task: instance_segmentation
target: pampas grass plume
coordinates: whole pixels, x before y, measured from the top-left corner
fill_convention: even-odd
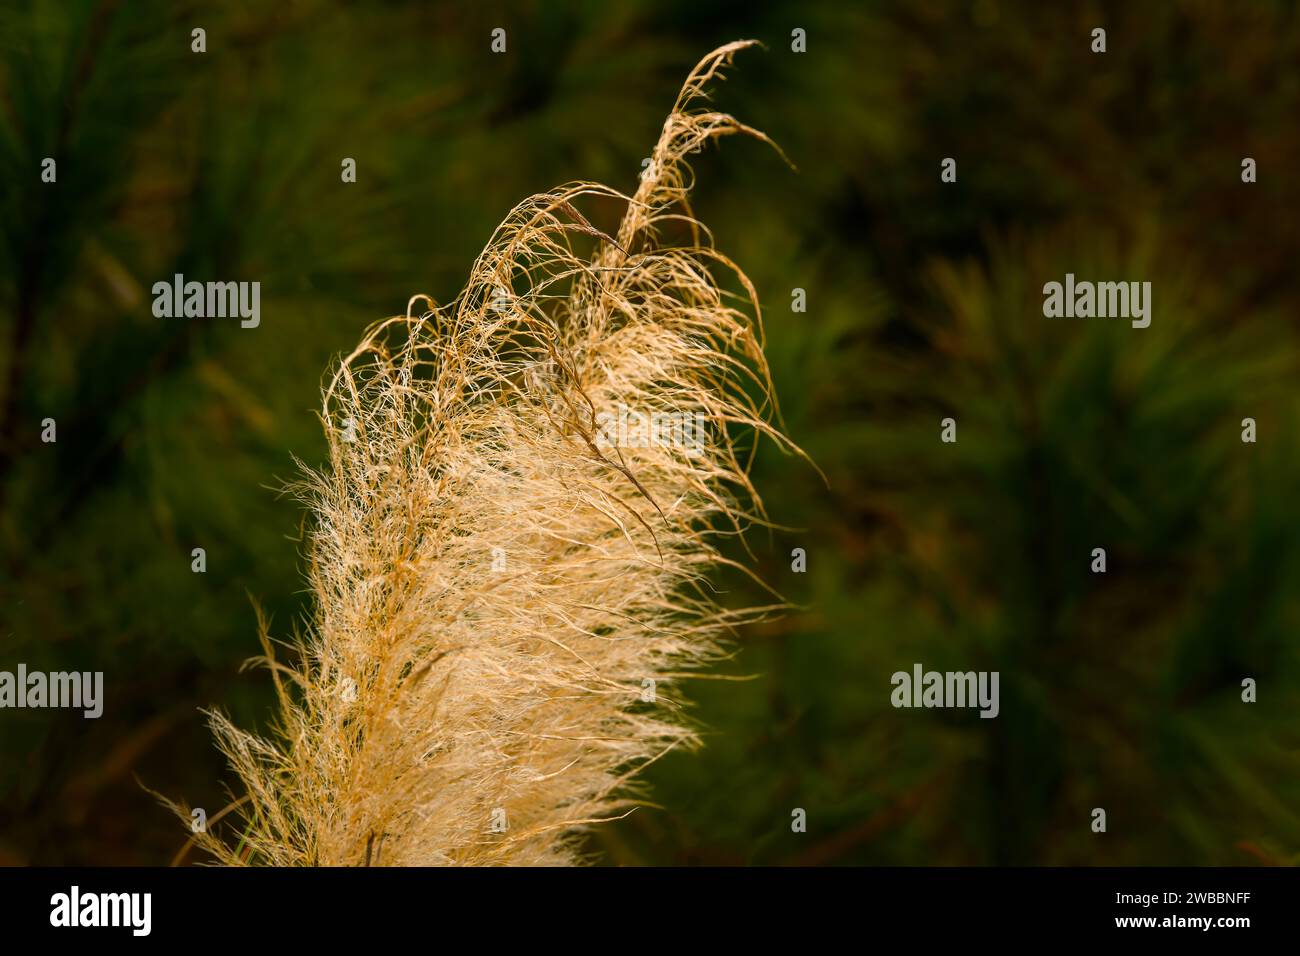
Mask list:
[[[583,181],[522,201],[494,232],[457,300],[443,308],[418,295],[404,314],[377,324],[329,377],[322,394],[330,462],[299,486],[313,516],[308,551],[315,619],[296,645],[298,668],[276,661],[263,624],[264,654],[278,693],[277,725],[269,738],[249,733],[216,712],[211,724],[245,791],[230,809],[234,820],[195,835],[194,841],[222,864],[312,865],[565,864],[577,862],[583,829],[629,812],[638,803],[634,774],[665,752],[698,742],[674,692],[675,682],[716,657],[733,629],[781,605],[726,611],[714,600],[707,578],[724,563],[718,541],[766,518],[746,472],[760,435],[796,451],[770,422],[778,418],[763,353],[757,293],[742,272],[714,248],[688,208],[685,158],[716,137],[738,133],[768,139],[730,116],[699,107],[707,85],[749,40],[714,50],[693,70],[669,116],[634,196]],[[621,408],[645,421],[704,421],[704,440],[620,441],[609,423]],[[612,200],[627,208],[615,236],[599,230],[578,210],[595,198]],[[744,294],[732,296],[714,278],[725,273]],[[691,236],[685,245],[660,245],[669,232]]]

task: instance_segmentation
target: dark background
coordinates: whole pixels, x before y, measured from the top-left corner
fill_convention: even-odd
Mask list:
[[[754,678],[691,684],[707,748],[665,758],[648,772],[654,807],[592,832],[592,855],[611,864],[1290,864],[1300,860],[1300,714],[1296,375],[1300,329],[1300,13],[1293,2],[1141,2],[585,3],[63,2],[3,3],[0,30],[0,669],[104,670],[108,703],[99,721],[55,710],[0,711],[0,861],[21,864],[166,864],[188,834],[141,786],[217,811],[233,784],[197,710],[220,705],[242,726],[266,724],[272,682],[239,666],[258,651],[253,598],[285,638],[305,614],[300,507],[276,489],[325,452],[316,410],[325,366],[418,291],[449,302],[496,223],[524,196],[578,178],[630,189],[690,66],[721,42],[753,36],[768,46],[741,55],[714,102],[777,140],[799,172],[759,143],[731,138],[697,158],[696,213],[755,282],[765,305],[768,351],[789,431],[828,475],[772,453],[754,474],[774,521],[802,530],[751,536],[761,575],[802,607],[779,622],[745,631],[723,673]],[[935,670],[1000,670],[1002,714],[891,708],[889,675],[916,662]],[[1069,272],[1082,279],[1152,281],[1153,324],[1043,318],[1041,286]],[[188,278],[262,282],[262,321],[154,319],[150,286],[179,272]],[[763,594],[737,580],[727,601],[763,601]],[[940,419],[958,420],[958,443],[939,443]],[[43,157],[57,158],[58,185],[39,182]],[[940,160],[958,159],[958,183],[940,183]],[[340,183],[341,158],[357,159],[358,183]],[[507,29],[508,53],[489,52],[492,28]],[[190,572],[191,548],[207,549],[207,574]],[[1090,572],[1092,548],[1107,548],[1108,573]],[[791,548],[807,549],[808,573],[791,573]],[[1258,680],[1258,704],[1240,701],[1242,678]],[[1091,832],[1091,808],[1107,809],[1108,833]],[[193,27],[207,29],[207,53],[189,52]],[[1091,53],[1091,29],[1106,27],[1108,52]],[[57,419],[57,444],[39,441],[44,417]],[[790,832],[794,807],[808,811],[808,833]],[[1240,181],[1245,156],[1258,160],[1258,183]],[[1258,420],[1258,443],[1240,441],[1245,416]],[[792,288],[807,290],[808,312],[791,312]],[[807,53],[790,51],[793,28],[807,30]]]

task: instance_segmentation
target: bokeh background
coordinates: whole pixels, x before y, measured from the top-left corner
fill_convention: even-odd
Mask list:
[[[60,711],[0,711],[0,860],[20,864],[166,864],[188,834],[142,787],[217,810],[232,783],[198,710],[220,705],[242,725],[266,725],[273,699],[267,674],[240,668],[257,651],[255,600],[283,638],[304,615],[301,507],[276,489],[325,452],[315,408],[327,363],[419,291],[448,302],[495,225],[525,195],[580,178],[630,190],[689,67],[719,43],[752,36],[768,48],[742,54],[714,102],[779,141],[798,172],[760,143],[731,138],[697,157],[696,211],[762,294],[771,362],[789,431],[827,475],[773,452],[759,457],[754,477],[780,530],[750,536],[761,575],[800,608],[740,635],[733,660],[689,689],[707,746],[650,768],[652,806],[590,834],[592,858],[606,864],[1292,864],[1300,860],[1300,715],[1296,373],[1300,332],[1300,15],[1294,3],[900,0],[838,4],[660,1],[515,4],[5,0],[0,34],[0,668],[104,670],[108,705],[98,722]],[[262,282],[262,325],[152,317],[150,286],[174,275]],[[1002,714],[891,708],[889,675],[917,662],[935,670],[1000,670]],[[1041,286],[1069,271],[1082,278],[1152,281],[1154,322],[1043,319]],[[57,158],[58,187],[39,183],[43,157]],[[940,419],[958,420],[958,443],[939,442]],[[1109,573],[1090,573],[1092,548],[1107,548]],[[958,159],[958,183],[940,183],[942,158]],[[341,158],[357,159],[358,183],[340,183]],[[489,52],[492,28],[507,29],[507,54]],[[191,548],[207,549],[207,574],[190,572]],[[189,52],[193,27],[207,30],[207,54]],[[44,417],[57,419],[57,444],[39,442]],[[1107,809],[1108,832],[1091,832],[1091,808]],[[764,599],[738,579],[727,600]],[[1096,26],[1108,30],[1105,55],[1089,51]],[[1241,702],[1243,678],[1258,681],[1258,703]],[[1258,161],[1258,183],[1240,181],[1246,156]],[[1240,441],[1246,416],[1258,421],[1258,443]],[[808,832],[791,832],[792,809],[807,810]],[[794,547],[807,549],[807,573],[791,572]],[[807,53],[791,52],[792,29],[807,31]],[[791,312],[793,288],[807,290],[807,312]]]

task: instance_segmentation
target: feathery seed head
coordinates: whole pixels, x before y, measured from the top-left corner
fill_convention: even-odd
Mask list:
[[[708,83],[748,41],[722,46],[696,66],[667,120],[645,175],[631,198],[594,183],[574,183],[524,201],[497,227],[457,300],[442,308],[417,295],[404,315],[378,323],[334,372],[325,388],[322,415],[330,443],[329,464],[302,483],[314,520],[308,554],[316,614],[295,672],[274,661],[262,634],[279,695],[280,723],[275,740],[251,735],[214,713],[214,731],[247,790],[238,846],[203,832],[195,840],[225,864],[570,864],[581,828],[633,806],[635,771],[673,747],[697,742],[672,691],[674,679],[712,659],[730,629],[773,608],[725,611],[711,598],[706,577],[723,562],[715,542],[764,517],[735,436],[767,436],[792,449],[768,421],[776,414],[762,350],[757,295],[743,273],[705,241],[688,208],[684,158],[714,137],[736,132],[766,138],[727,115],[694,108]],[[615,237],[598,230],[578,209],[595,196],[627,205]],[[661,245],[684,221],[693,237],[689,245]],[[747,295],[730,296],[714,276],[729,271]]]

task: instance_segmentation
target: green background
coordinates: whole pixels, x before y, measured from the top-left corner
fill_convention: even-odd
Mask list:
[[[827,474],[774,452],[759,458],[754,478],[780,531],[750,537],[760,574],[801,607],[778,622],[746,630],[720,673],[753,678],[691,684],[706,749],[667,757],[648,772],[652,806],[590,835],[592,856],[608,864],[1290,864],[1300,859],[1300,714],[1296,375],[1300,326],[1300,16],[1293,2],[867,2],[854,4],[650,2],[543,4],[5,2],[0,34],[0,668],[104,670],[108,703],[98,722],[60,711],[0,711],[0,862],[165,864],[188,835],[140,784],[216,812],[233,783],[197,709],[221,705],[244,727],[268,722],[270,679],[239,664],[258,652],[252,596],[286,637],[304,615],[301,508],[275,489],[325,452],[315,408],[327,363],[418,291],[450,301],[494,226],[525,195],[582,178],[630,191],[689,67],[721,42],[752,36],[768,46],[741,54],[714,103],[774,137],[799,171],[758,143],[733,138],[697,157],[696,213],[755,282],[765,305],[768,351],[789,432]],[[891,708],[889,676],[918,662],[937,670],[999,670],[1002,714]],[[261,283],[261,325],[152,317],[150,286],[174,275]],[[1153,325],[1041,316],[1043,282],[1079,279],[1151,281]],[[737,579],[726,601],[761,601],[764,595]],[[39,182],[43,157],[57,158],[57,186]],[[940,419],[958,420],[957,444],[939,442]],[[958,159],[958,183],[940,183],[942,158]],[[341,158],[357,159],[358,183],[340,183]],[[207,549],[207,574],[190,573],[191,548]],[[508,53],[489,52],[492,28],[507,29]],[[1108,573],[1091,573],[1092,548],[1107,549]],[[1240,181],[1244,156],[1258,160],[1258,183]],[[43,418],[57,419],[57,444],[39,441]],[[189,52],[194,26],[207,30],[207,53]],[[1258,703],[1240,701],[1244,677],[1258,680]],[[1107,833],[1091,832],[1092,807],[1107,809]],[[792,548],[807,549],[807,573],[791,573]],[[1091,53],[1091,30],[1107,29],[1107,53]],[[1240,441],[1245,416],[1258,421],[1258,443]],[[790,311],[793,288],[807,290],[807,313]],[[807,53],[791,52],[792,29],[807,30]],[[807,810],[807,833],[791,832],[792,809]]]

